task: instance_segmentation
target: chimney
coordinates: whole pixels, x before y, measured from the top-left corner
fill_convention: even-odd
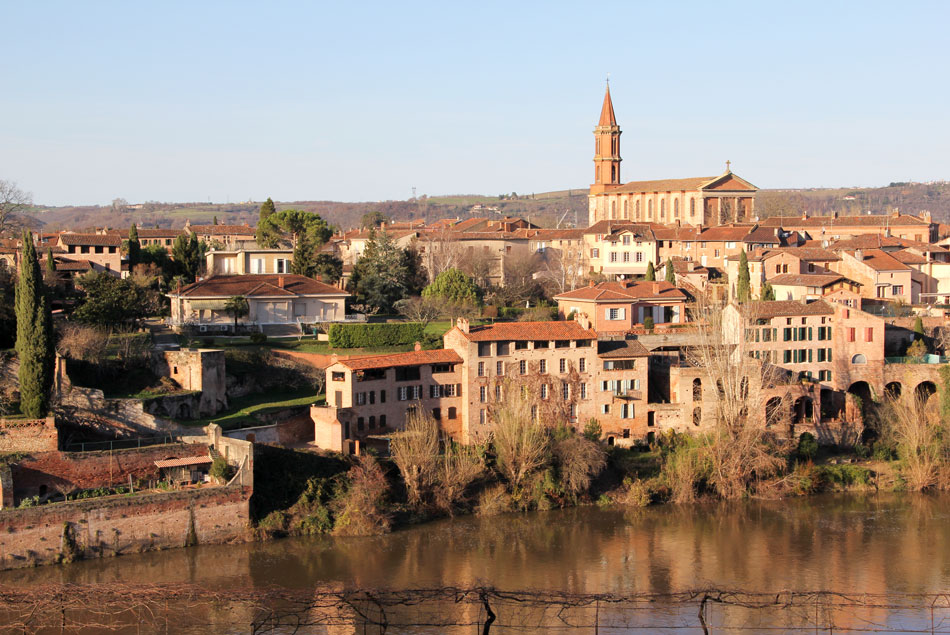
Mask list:
[[[422,349],[421,343],[418,341],[417,340],[414,344],[414,348],[413,350],[417,352],[421,351]]]
[[[277,286],[282,289],[285,288],[285,280],[284,276],[280,275],[282,276],[278,276],[277,281]]]
[[[859,249],[857,249],[854,255],[855,257],[859,262],[863,262],[864,258],[863,250]]]
[[[589,279],[588,282],[588,286],[591,288],[595,287],[595,282],[593,279]]]
[[[463,317],[458,317],[457,319],[456,326],[464,333],[470,333],[470,324],[468,319]]]
[[[317,274],[315,279],[319,282],[323,282],[322,278],[322,274]]]
[[[659,291],[660,283],[656,281],[651,282],[652,288],[652,293],[655,295],[659,294]]]
[[[801,220],[807,220],[808,218],[808,216],[807,211],[805,211],[803,210],[801,218]]]

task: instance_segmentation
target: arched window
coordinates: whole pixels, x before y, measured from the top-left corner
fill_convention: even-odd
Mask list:
[[[666,207],[665,203],[665,199],[664,199],[660,201],[660,217],[661,219],[665,219]]]
[[[628,200],[624,198],[623,203],[623,216],[624,220],[629,218],[628,211]]]
[[[635,202],[635,219],[639,221],[640,219],[640,201],[638,200],[636,201]]]
[[[673,212],[674,218],[679,218],[679,199],[674,199],[673,206]]]
[[[852,357],[851,362],[853,364],[866,364],[867,362],[866,356],[863,354],[857,354]]]
[[[693,400],[702,400],[702,382],[700,378],[695,378],[692,383],[692,392]]]
[[[647,213],[647,217],[648,219],[652,219],[653,215],[653,203],[652,199],[648,201]]]
[[[695,202],[696,204],[695,198],[691,198],[690,201],[690,217],[693,218],[695,217]]]
[[[612,200],[610,204],[610,219],[615,219],[616,217],[616,201]]]

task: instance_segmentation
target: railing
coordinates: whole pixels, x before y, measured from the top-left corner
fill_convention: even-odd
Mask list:
[[[905,356],[903,357],[885,357],[885,363],[890,364],[939,364],[950,363],[950,357],[932,354],[929,354],[918,357]]]
[[[77,452],[128,449],[161,445],[173,444],[182,442],[179,436],[167,435],[163,436],[145,437],[130,439],[121,439],[105,441],[91,442],[81,442],[68,444],[64,445],[63,451],[72,452]]]
[[[622,399],[643,400],[643,394],[641,390],[629,389],[618,389],[614,391],[614,397]]]

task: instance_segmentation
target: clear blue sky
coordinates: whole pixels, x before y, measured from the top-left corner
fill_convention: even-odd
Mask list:
[[[407,2],[5,2],[1,13],[4,29],[0,44],[0,179],[14,180],[41,204],[94,204],[121,197],[130,201],[351,200],[405,199],[414,185],[420,194],[528,192],[587,186],[592,178],[593,136],[608,71],[622,136],[623,180],[716,175],[731,158],[734,170],[762,188],[879,185],[894,180],[950,179],[950,84],[947,79],[950,2],[647,3]]]

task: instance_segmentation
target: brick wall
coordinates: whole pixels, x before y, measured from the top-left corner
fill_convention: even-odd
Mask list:
[[[58,433],[53,416],[45,419],[19,420],[15,419],[0,419],[0,453],[17,452],[39,452],[56,451],[58,447]]]
[[[244,538],[249,520],[250,488],[234,487],[207,488],[182,492],[146,494],[128,497],[122,496],[55,504],[41,507],[0,511],[0,570],[55,563],[60,555],[64,526],[68,525],[84,558],[118,555],[156,549],[180,547],[186,545],[193,521],[197,543],[219,543]]]
[[[111,486],[128,482],[130,476],[134,479],[156,479],[159,474],[154,462],[161,459],[202,456],[208,456],[208,445],[194,444],[173,444],[125,450],[73,453],[53,451],[33,453],[12,466],[14,495],[17,501],[39,494],[44,486],[43,492],[52,494],[62,489],[69,491]]]

